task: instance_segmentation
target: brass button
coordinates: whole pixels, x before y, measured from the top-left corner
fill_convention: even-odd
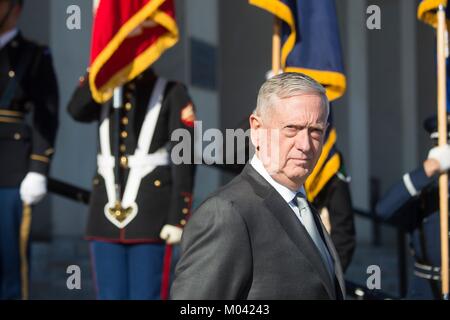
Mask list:
[[[128,135],[127,131],[122,131],[121,134],[121,138],[125,139],[129,136]]]
[[[20,140],[21,138],[21,134],[19,133],[15,133],[14,136],[15,141],[16,140]]]
[[[99,183],[99,179],[95,178],[93,180],[93,184],[96,185],[100,184]]]
[[[159,180],[155,180],[154,182],[154,186],[159,187],[161,186],[161,181]]]
[[[131,90],[135,90],[136,86],[134,83],[130,83],[128,86],[129,89]]]
[[[128,125],[129,121],[128,117],[124,117],[120,120],[122,120],[122,124],[124,125]]]
[[[188,214],[189,212],[190,211],[186,208],[183,208],[182,211],[183,214]]]
[[[185,197],[184,200],[187,204],[190,200],[190,198],[189,197]]]
[[[122,153],[126,152],[126,146],[123,144],[121,144],[120,147],[120,152],[122,152]]]
[[[130,100],[133,98],[133,95],[129,92],[126,93],[126,97],[129,101]]]
[[[132,104],[129,102],[128,101],[125,105],[125,107],[126,111],[130,111],[132,107]]]
[[[184,226],[186,224],[186,220],[184,219],[183,218],[180,222],[180,224]]]
[[[15,77],[15,72],[12,70],[8,72],[8,76],[11,78]]]
[[[121,156],[120,159],[120,165],[125,168],[126,168],[128,164],[128,160],[126,156]]]

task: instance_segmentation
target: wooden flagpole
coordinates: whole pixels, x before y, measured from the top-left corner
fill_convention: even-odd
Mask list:
[[[31,206],[23,202],[23,206],[22,221],[20,227],[19,248],[20,254],[21,276],[21,286],[22,300],[29,300],[29,272],[28,250],[30,231],[31,228],[32,212]]]
[[[437,39],[437,52],[438,95],[438,132],[439,138],[438,142],[440,146],[447,144],[447,125],[446,102],[446,52],[445,48],[446,22],[446,17],[444,5],[440,5],[437,14],[438,18]],[[448,173],[442,173],[439,178],[440,215],[441,263],[441,269],[442,291],[443,299],[448,300],[449,296],[449,246],[448,211]]]
[[[281,65],[281,20],[275,16],[274,19],[273,33],[272,40],[272,72],[273,76],[277,75],[280,73]]]

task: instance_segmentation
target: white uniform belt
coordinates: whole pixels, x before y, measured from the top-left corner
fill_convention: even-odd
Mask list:
[[[148,166],[163,166],[171,164],[169,160],[169,155],[166,149],[161,149],[151,154],[136,154],[128,156],[128,166],[131,168],[143,167]]]
[[[114,164],[115,160],[113,156],[98,154],[97,157],[97,164],[99,173],[103,169],[109,169],[114,168],[115,165]]]
[[[136,168],[140,167],[142,168],[148,166],[154,167],[161,166],[165,166],[170,164],[169,154],[166,149],[162,148],[157,151],[151,154],[137,154],[131,155],[127,157],[128,161],[128,168]],[[114,168],[115,160],[113,156],[98,154],[97,157],[97,163],[99,171],[103,169],[109,169]]]

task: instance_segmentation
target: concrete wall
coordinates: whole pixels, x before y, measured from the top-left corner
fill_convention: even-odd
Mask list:
[[[435,68],[434,64],[435,44],[432,29],[415,19],[418,1],[404,0],[336,1],[348,84],[347,94],[334,104],[335,125],[338,133],[338,146],[344,154],[349,174],[353,177],[352,186],[353,200],[356,206],[367,209],[369,205],[369,177],[379,178],[383,192],[406,171],[414,168],[425,156],[430,143],[422,128],[422,121],[435,110],[436,98]],[[271,64],[271,38],[272,16],[242,0],[177,0],[177,19],[181,34],[180,42],[156,63],[155,68],[163,76],[185,82],[188,86],[197,109],[197,118],[204,121],[203,128],[232,128],[254,108],[257,92]],[[60,87],[61,102],[60,125],[54,161],[51,174],[58,179],[89,189],[95,168],[96,125],[79,124],[70,119],[65,110],[68,99],[88,65],[92,17],[90,1],[47,0],[28,0],[20,24],[26,36],[51,46]],[[46,201],[37,207],[35,217],[35,233],[41,236],[82,235],[86,221],[87,207],[51,194]],[[196,205],[209,193],[230,178],[215,169],[199,166],[196,184]],[[70,31],[66,27],[66,8],[73,3],[80,5],[82,16],[82,29]],[[376,4],[381,8],[382,30],[366,30],[366,9],[369,4]]]

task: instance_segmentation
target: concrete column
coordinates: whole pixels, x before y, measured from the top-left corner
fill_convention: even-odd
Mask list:
[[[186,21],[185,26],[187,34],[187,52],[188,70],[187,75],[190,93],[196,107],[196,114],[197,120],[202,120],[202,128],[203,132],[209,128],[219,128],[220,124],[218,82],[218,53],[219,37],[218,26],[219,22],[218,0],[190,0],[186,8]],[[200,164],[197,168],[194,195],[194,207],[198,204],[220,185],[220,172],[214,168],[209,168]],[[207,142],[202,145],[204,147],[209,143]]]
[[[369,147],[369,122],[368,115],[369,111],[368,94],[368,66],[367,33],[365,17],[366,8],[367,6],[366,1],[347,1],[347,33],[348,45],[347,52],[348,56],[347,75],[347,83],[348,87],[347,96],[349,115],[349,140],[350,150],[348,158],[349,162],[349,172],[352,177],[352,193],[353,203],[356,208],[369,209],[369,174],[370,170]]]
[[[418,164],[418,134],[421,129],[418,125],[418,105],[417,82],[417,64],[416,41],[417,37],[416,26],[417,20],[416,15],[417,7],[414,1],[406,0],[401,0],[400,4],[401,44],[401,90],[402,130],[402,145],[403,151],[402,164],[404,172],[414,169]]]
[[[96,169],[95,158],[97,147],[97,124],[82,124],[73,120],[66,111],[68,102],[79,81],[79,77],[85,74],[89,63],[92,22],[92,1],[82,1],[76,3],[81,13],[81,29],[69,30],[65,24],[68,17],[67,8],[75,3],[69,0],[50,1],[50,17],[51,27],[49,31],[51,48],[53,53],[54,65],[58,77],[60,96],[60,122],[51,174],[54,178],[91,190],[91,180]],[[52,232],[54,236],[80,236],[84,234],[87,216],[87,206],[52,194],[52,212],[53,228]]]

